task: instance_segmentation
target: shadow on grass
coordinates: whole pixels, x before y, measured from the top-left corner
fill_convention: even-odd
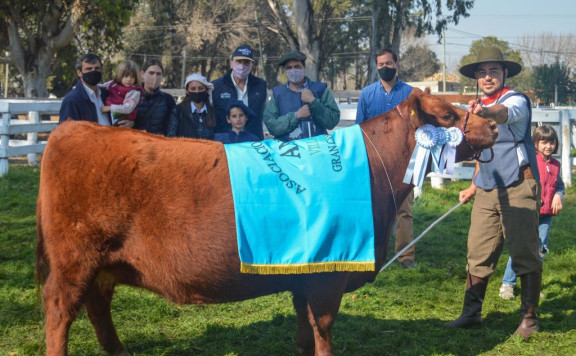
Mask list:
[[[487,315],[484,326],[480,329],[474,330],[449,329],[442,326],[446,320],[431,319],[427,320],[386,320],[370,317],[341,314],[334,328],[333,337],[334,352],[338,355],[373,356],[378,355],[435,355],[439,354],[462,355],[475,355],[492,350],[498,345],[508,340],[517,326],[518,314],[494,312]],[[277,316],[271,320],[253,323],[245,327],[237,328],[211,324],[201,336],[188,339],[182,335],[176,337],[128,338],[123,340],[124,344],[130,352],[136,355],[209,355],[213,356],[234,355],[248,356],[259,355],[297,355],[295,343],[296,321],[294,316]]]

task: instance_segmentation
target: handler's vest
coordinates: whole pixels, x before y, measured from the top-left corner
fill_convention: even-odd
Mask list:
[[[285,115],[291,112],[295,112],[305,104],[301,100],[301,93],[290,90],[287,85],[281,85],[273,88],[273,97],[278,108],[280,115]],[[284,141],[290,141],[303,138],[311,137],[327,133],[326,129],[319,124],[312,115],[310,117],[299,121],[299,125],[293,130],[287,134],[281,135],[275,138]],[[307,80],[308,89],[312,91],[315,97],[319,100],[327,87],[327,83],[315,82]]]
[[[526,95],[512,91],[508,91],[494,104],[501,103],[512,96],[516,95],[520,95],[524,97],[529,108],[529,113],[528,124],[523,138],[517,141],[507,124],[498,125],[498,137],[493,147],[494,155],[494,159],[487,163],[479,163],[480,167],[479,171],[474,180],[475,185],[485,190],[490,190],[496,188],[504,188],[509,186],[518,180],[520,170],[518,158],[517,148],[519,144],[523,144],[527,153],[529,162],[534,179],[539,181],[538,166],[537,166],[535,145],[531,136],[531,118],[532,114],[530,100]],[[491,156],[490,150],[484,150],[479,158],[482,160],[489,160]]]

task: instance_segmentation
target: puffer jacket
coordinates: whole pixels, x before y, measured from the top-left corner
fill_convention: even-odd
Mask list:
[[[169,117],[176,104],[174,98],[169,94],[161,91],[159,87],[151,93],[144,91],[140,102],[137,107],[137,115],[134,128],[157,134],[166,135],[166,130]]]

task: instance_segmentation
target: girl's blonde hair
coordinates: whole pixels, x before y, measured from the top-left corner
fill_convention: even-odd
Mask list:
[[[134,62],[130,60],[125,60],[120,63],[117,67],[113,81],[117,83],[121,83],[122,79],[127,75],[132,75],[135,79],[134,85],[139,85],[142,81],[139,66]]]
[[[539,141],[550,142],[555,144],[555,150],[551,153],[556,154],[558,150],[558,137],[556,132],[551,126],[543,125],[536,128],[533,133],[533,140],[536,145]]]

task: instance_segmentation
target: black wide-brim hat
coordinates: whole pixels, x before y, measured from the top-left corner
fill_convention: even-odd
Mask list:
[[[503,64],[508,71],[508,75],[507,78],[510,78],[518,74],[522,70],[522,66],[516,62],[508,61],[504,60],[503,55],[500,49],[496,47],[484,47],[479,51],[476,62],[465,65],[460,68],[459,72],[466,77],[476,79],[475,74],[476,69],[479,64],[487,62],[498,62]]]

